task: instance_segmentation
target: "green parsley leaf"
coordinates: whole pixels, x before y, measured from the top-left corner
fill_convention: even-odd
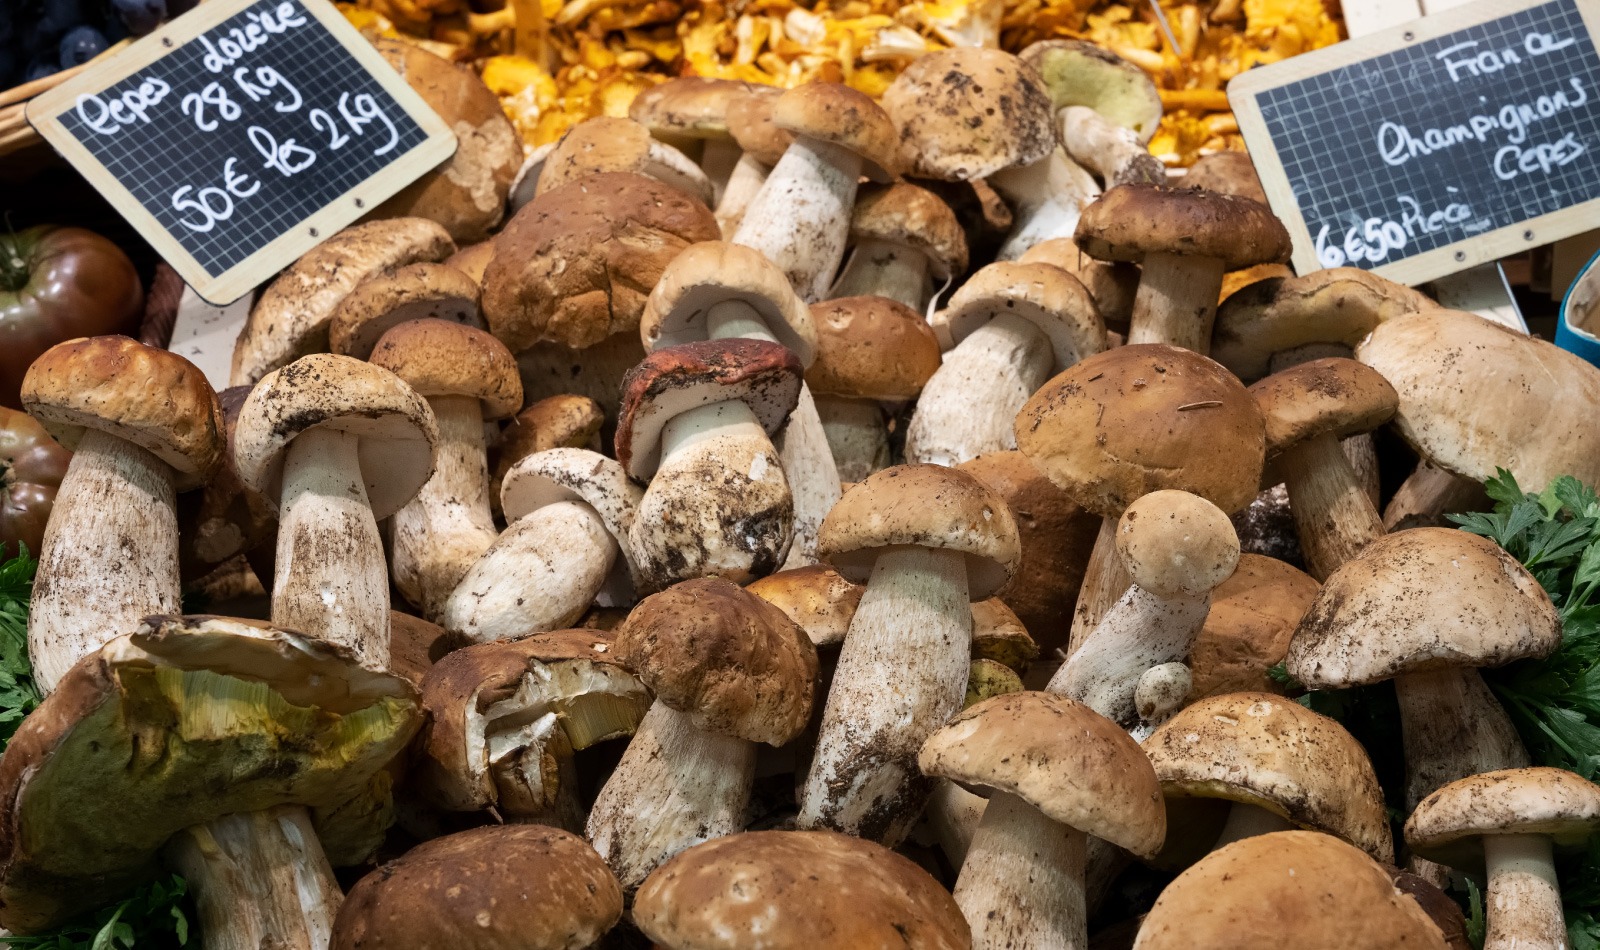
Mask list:
[[[21,546],[19,555],[0,564],[0,750],[10,740],[24,716],[39,704],[42,697],[33,677],[27,650],[27,619],[33,579],[37,569],[37,561],[30,557],[25,546]]]
[[[6,945],[17,950],[163,950],[189,946],[189,920],[193,910],[188,898],[186,882],[180,876],[173,875],[149,883],[124,900],[90,913],[47,934],[4,938]]]

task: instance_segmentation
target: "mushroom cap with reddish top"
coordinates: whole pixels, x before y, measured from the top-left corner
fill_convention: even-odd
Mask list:
[[[1085,208],[1077,226],[1076,241],[1088,254],[1105,261],[1140,261],[1151,252],[1221,261],[1228,271],[1263,263],[1288,261],[1292,248],[1287,230],[1265,205],[1244,198],[1193,189],[1174,189],[1148,184],[1123,184],[1110,189]]]

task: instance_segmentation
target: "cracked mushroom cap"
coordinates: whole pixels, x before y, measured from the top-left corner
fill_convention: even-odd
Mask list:
[[[780,344],[749,339],[722,339],[683,344],[655,351],[625,374],[615,442],[618,458],[634,479],[647,480],[659,465],[661,431],[669,420],[691,409],[731,400],[744,400],[770,437],[776,434],[797,404],[803,373],[795,353]]]
[[[952,296],[947,306],[933,315],[932,324],[937,335],[954,348],[972,332],[1003,313],[1019,317],[1034,325],[1050,342],[1056,373],[1107,348],[1104,322],[1090,293],[1075,277],[1052,264],[999,261],[988,265],[973,274]]]
[[[1285,661],[1289,673],[1312,690],[1381,682],[1398,674],[1461,667],[1496,667],[1520,658],[1548,656],[1561,642],[1561,619],[1544,590],[1522,565],[1492,541],[1456,529],[1418,528],[1394,532],[1374,542],[1330,575],[1295,632]]]
[[[1142,743],[1165,793],[1170,798],[1210,798],[1245,803],[1280,816],[1297,827],[1331,834],[1350,842],[1380,861],[1393,862],[1393,844],[1382,792],[1366,750],[1339,723],[1280,696],[1256,691],[1205,698],[1179,711]]]
[[[276,277],[256,300],[234,347],[229,386],[254,384],[269,373],[305,355],[328,350],[329,326],[335,309],[353,289],[370,276],[418,262],[440,261],[457,252],[454,241],[442,225],[418,216],[363,222],[344,229],[312,249]]]
[[[1292,249],[1287,230],[1265,205],[1244,198],[1193,189],[1175,189],[1149,184],[1121,184],[1107,191],[1083,210],[1074,238],[1087,254],[1102,260],[1140,262],[1147,254],[1156,253],[1222,261],[1226,270],[1235,270],[1260,264],[1288,262]]]
[[[1300,277],[1272,277],[1251,283],[1226,298],[1218,308],[1210,355],[1249,383],[1271,374],[1275,357],[1304,348],[1336,346],[1351,350],[1381,323],[1412,312],[1437,308],[1437,304],[1419,292],[1354,267],[1323,269]]]
[[[378,217],[415,216],[438,222],[460,243],[483,241],[503,219],[511,183],[523,160],[523,143],[495,95],[469,66],[453,63],[410,42],[377,38],[374,44],[387,61],[443,120],[456,136],[457,148],[453,156],[384,203],[373,214]]]
[[[721,578],[701,578],[680,583],[640,601],[616,633],[617,659],[640,676],[659,702],[688,715],[698,728],[776,747],[797,738],[809,721],[818,669],[815,647],[805,633],[777,607]]]
[[[1017,56],[994,49],[967,47],[930,52],[912,60],[883,94],[883,106],[899,131],[899,149],[914,176],[950,181],[969,181],[986,177],[1008,168],[1026,166],[1046,159],[1058,145],[1053,108],[1040,76]]]
[[[1010,579],[1021,556],[1016,524],[1007,505],[972,475],[933,464],[906,464],[878,471],[845,493],[825,517],[818,534],[818,556],[851,582],[866,585],[878,556],[885,551],[907,545],[964,554],[970,601],[987,600]]]
[[[1600,404],[1600,368],[1551,344],[1468,313],[1436,309],[1383,322],[1357,348],[1357,359],[1379,371],[1397,389],[1400,404],[1393,424],[1406,441],[1437,466],[1479,482],[1493,477],[1501,466],[1512,471],[1523,485],[1542,487],[1565,473],[1589,485],[1600,481],[1600,416],[1593,407]]]
[[[1399,401],[1393,386],[1379,372],[1351,359],[1327,358],[1299,364],[1258,381],[1250,387],[1265,422],[1268,453],[1273,456],[1317,436],[1330,435],[1338,439],[1373,431],[1393,416]]]
[[[896,126],[885,109],[865,94],[841,83],[813,81],[784,91],[772,103],[772,121],[775,126],[794,135],[834,145],[858,155],[863,160],[863,174],[874,181],[883,182],[899,177],[901,167]]]
[[[1329,835],[1306,831],[1283,831],[1242,839],[1210,853],[1166,887],[1141,925],[1133,950],[1346,950],[1447,950],[1442,933],[1414,900],[1396,887],[1383,867],[1357,848]]]
[[[1015,425],[1018,450],[1078,503],[1104,517],[1119,517],[1133,501],[1153,491],[1173,488],[1197,494],[1230,513],[1246,507],[1258,492],[1265,455],[1264,423],[1253,399],[1238,379],[1214,361],[1188,350],[1160,344],[1138,344],[1118,347],[1084,359],[1045,384],[1020,410]]]
[[[481,329],[485,326],[478,308],[479,283],[465,273],[448,264],[425,262],[404,266],[372,275],[361,282],[335,308],[329,324],[329,348],[335,353],[368,359],[379,338],[392,328],[407,321],[432,318]]]
[[[438,807],[453,811],[477,811],[492,807],[512,816],[544,817],[556,803],[560,784],[574,780],[561,774],[563,760],[602,741],[632,735],[653,700],[644,686],[618,659],[609,635],[587,630],[565,630],[471,645],[445,655],[426,672],[420,692],[427,723],[420,737],[414,779],[423,795]]]
[[[654,137],[644,125],[626,118],[598,115],[569,128],[546,158],[538,177],[535,189],[536,195],[600,172],[633,173],[647,176],[694,197],[705,205],[713,201],[711,182],[697,165],[675,147]]]
[[[1140,275],[1139,266],[1125,262],[1107,262],[1098,260],[1083,252],[1071,237],[1063,237],[1046,240],[1034,245],[1017,258],[1018,263],[1041,263],[1052,264],[1072,274],[1088,290],[1105,322],[1125,325],[1130,321]]]
[[[1242,552],[1234,573],[1213,591],[1205,624],[1191,645],[1188,662],[1192,672],[1192,699],[1235,692],[1258,691],[1281,693],[1283,689],[1267,672],[1283,660],[1295,629],[1317,595],[1320,585],[1309,575],[1277,559]]]
[[[353,358],[327,354],[312,354],[266,376],[248,395],[234,430],[232,447],[241,482],[277,507],[280,497],[283,463],[289,444],[306,429],[325,427],[357,436],[361,475],[375,520],[391,516],[417,493],[432,475],[438,434],[437,422],[427,401],[391,371]]]
[[[484,420],[495,420],[513,415],[522,405],[522,387],[515,360],[503,343],[485,331],[444,320],[429,319],[404,322],[385,333],[374,348],[368,361],[395,374],[423,397],[462,396],[477,398]]]
[[[73,666],[43,703],[22,722],[0,761],[0,801],[7,819],[0,827],[0,926],[17,933],[39,932],[121,893],[158,872],[161,847],[174,833],[221,816],[290,804],[334,806],[366,793],[369,780],[403,750],[420,724],[415,691],[404,678],[363,666],[345,648],[256,622],[216,617],[151,617],[133,634],[118,637]]]
[[[517,212],[495,240],[495,255],[484,274],[481,305],[490,330],[516,354],[543,340],[579,349],[594,346],[613,334],[636,332],[646,299],[669,262],[690,244],[718,239],[721,233],[711,212],[692,196],[644,176],[626,172],[593,175],[542,193]]]
[[[1116,125],[1133,131],[1141,144],[1147,144],[1158,128],[1163,112],[1159,91],[1150,76],[1141,68],[1096,44],[1073,40],[1047,40],[1034,43],[1022,51],[1020,58],[1038,73],[1056,110],[1078,105],[1091,108]]]
[[[581,837],[559,829],[531,823],[485,826],[427,841],[364,876],[349,892],[334,923],[330,950],[371,950],[404,947],[408,950],[553,950],[593,946],[620,920],[624,906],[620,885],[603,860]]]
[[[205,485],[223,467],[227,436],[218,397],[202,372],[185,358],[120,335],[71,339],[51,347],[31,364],[20,387],[21,404],[62,446],[75,451],[88,430],[104,432],[149,451],[173,469],[175,487],[182,492]]]
[[[1085,705],[1065,697],[1043,692],[1019,692],[997,696],[966,709],[927,739],[917,757],[923,774],[949,779],[972,789],[996,790],[1019,796],[1056,822],[1110,842],[1146,858],[1158,853],[1166,836],[1166,819],[1160,786],[1148,758],[1126,731]]]
[[[629,118],[649,129],[651,133],[669,140],[673,138],[704,139],[732,139],[728,110],[733,102],[745,96],[754,84],[738,81],[696,76],[678,76],[644,90],[632,99],[628,112]]]
[[[606,589],[625,592],[629,602],[639,585],[634,581],[631,551],[628,536],[644,493],[642,488],[631,481],[621,463],[589,449],[559,447],[528,455],[509,468],[500,486],[501,507],[508,522],[513,522],[551,504],[574,501],[586,504],[594,510],[619,547],[620,556],[615,561]]]
[[[817,337],[817,358],[806,370],[806,384],[817,394],[885,401],[914,400],[942,363],[937,335],[920,314],[898,301],[873,294],[831,299],[810,305],[810,313]]]
[[[1196,495],[1180,490],[1157,490],[1141,497],[1128,507],[1118,522],[1115,548],[1135,585],[1161,596],[1200,596],[1216,587],[1233,574],[1240,554],[1238,539],[1230,518],[1212,503]]]
[[[1264,205],[1269,203],[1250,156],[1245,151],[1225,150],[1201,157],[1192,165],[1183,179],[1185,187],[1194,188],[1247,198]]]
[[[810,366],[816,355],[817,336],[808,307],[795,292],[784,272],[758,250],[721,241],[709,241],[689,246],[666,267],[646,303],[640,322],[641,341],[647,351],[708,339],[708,316],[711,309],[730,300],[742,302],[757,312],[777,341],[792,350],[803,366]]]
[[[1471,874],[1484,873],[1483,838],[1493,835],[1547,835],[1558,848],[1582,847],[1600,825],[1600,786],[1570,771],[1551,767],[1527,767],[1486,772],[1460,779],[1436,790],[1420,802],[1404,826],[1406,842],[1421,856]]]
[[[815,564],[774,573],[750,583],[745,590],[775,606],[806,633],[816,647],[836,647],[842,644],[865,589],[846,580],[838,573],[823,565]]]
[[[774,110],[777,100],[784,90],[778,87],[751,85],[728,106],[727,120],[730,130],[741,149],[769,168],[776,165],[794,139],[794,134],[778,126],[774,119]]]
[[[873,842],[829,831],[755,831],[717,838],[682,851],[651,873],[634,897],[633,920],[662,950],[809,950],[813,948],[905,947],[920,950],[967,950],[971,932],[954,899],[935,879],[912,861]]]
[[[854,245],[869,241],[895,245],[923,254],[929,262],[929,270],[940,281],[965,272],[968,264],[968,248],[965,233],[950,206],[930,191],[908,183],[900,182],[862,190],[853,209],[850,230],[850,240]]]

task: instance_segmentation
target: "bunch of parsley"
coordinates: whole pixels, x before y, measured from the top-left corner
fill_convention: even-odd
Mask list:
[[[26,633],[29,599],[37,562],[29,557],[24,545],[18,556],[0,564],[0,751],[7,744],[26,714],[39,704],[41,697],[33,678],[27,650]]]

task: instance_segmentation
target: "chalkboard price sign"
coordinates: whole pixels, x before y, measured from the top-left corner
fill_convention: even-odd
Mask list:
[[[211,0],[29,104],[28,121],[129,219],[200,295],[219,304],[239,297],[334,232],[351,223],[454,153],[454,135],[327,0]]]
[[[1324,267],[1355,266],[1415,284],[1598,226],[1600,209],[1600,61],[1594,40],[1600,0],[1485,0],[1242,74],[1231,82],[1228,94],[1272,205],[1295,238],[1295,269],[1302,274]]]

